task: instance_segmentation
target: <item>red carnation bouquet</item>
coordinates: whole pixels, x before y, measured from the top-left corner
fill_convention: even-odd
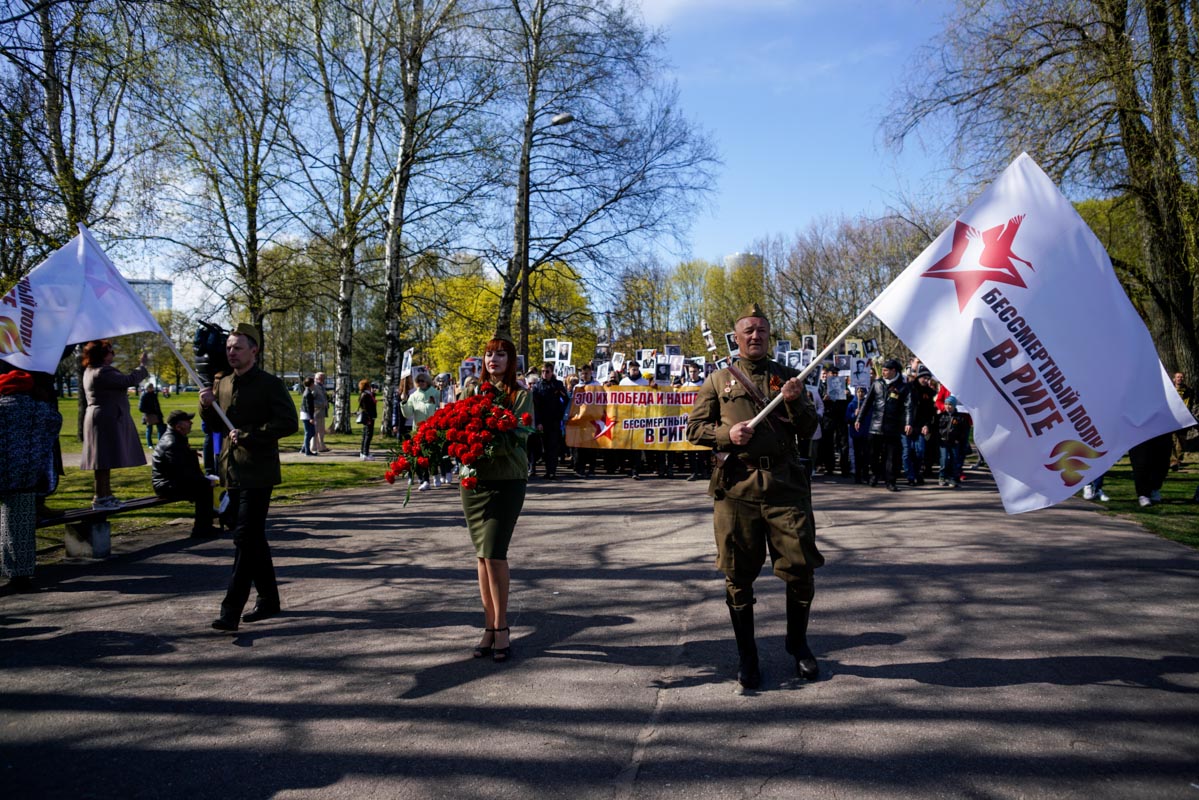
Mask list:
[[[507,397],[488,382],[476,394],[441,408],[419,425],[410,438],[402,443],[399,455],[390,464],[384,476],[388,483],[394,483],[399,476],[406,475],[410,478],[404,504],[410,501],[412,483],[416,478],[418,469],[436,469],[446,456],[456,458],[462,465],[459,472],[462,488],[473,489],[478,484],[472,465],[489,460],[501,448],[517,446],[517,431],[532,432],[530,414],[524,413],[519,421],[507,402]]]

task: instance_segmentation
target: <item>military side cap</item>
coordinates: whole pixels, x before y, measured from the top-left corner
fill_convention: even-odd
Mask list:
[[[261,336],[256,327],[250,323],[239,323],[232,333],[245,336],[252,340],[257,347],[261,347]]]
[[[735,321],[739,321],[742,319],[752,317],[760,318],[769,321],[757,302],[746,305]]]

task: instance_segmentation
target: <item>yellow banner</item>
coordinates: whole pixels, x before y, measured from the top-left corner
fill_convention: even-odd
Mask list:
[[[571,403],[566,426],[566,443],[568,447],[608,449],[670,451],[700,451],[709,449],[692,445],[686,440],[686,424],[697,393],[695,389],[683,389],[628,386],[596,387],[576,387]]]

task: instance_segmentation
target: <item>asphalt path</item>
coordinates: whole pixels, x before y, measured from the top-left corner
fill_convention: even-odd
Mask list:
[[[1078,500],[1028,515],[1006,517],[989,482],[980,476],[958,491],[928,487],[892,493],[819,478],[814,491],[820,545],[829,563],[819,571],[810,640],[825,673],[820,682],[802,683],[784,651],[783,585],[766,570],[758,585],[758,635],[765,681],[754,694],[735,691],[736,656],[712,544],[710,502],[697,482],[608,478],[532,484],[511,552],[514,659],[504,666],[470,658],[481,624],[474,566],[455,488],[416,493],[406,509],[396,486],[337,492],[271,511],[270,532],[286,611],[231,635],[210,630],[233,558],[230,540],[189,540],[185,525],[117,539],[108,561],[61,563],[41,569],[36,593],[0,596],[0,793],[7,798],[812,798],[1199,798],[1199,555],[1123,521],[1096,514]]]

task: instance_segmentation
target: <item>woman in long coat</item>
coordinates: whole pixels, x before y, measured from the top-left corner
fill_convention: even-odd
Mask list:
[[[94,471],[95,495],[92,507],[100,509],[120,508],[120,501],[111,495],[111,469],[140,466],[146,463],[137,428],[130,411],[128,389],[136,386],[147,378],[148,353],[142,354],[139,366],[126,375],[111,366],[114,356],[114,350],[109,340],[87,342],[83,349],[83,389],[87,404],[83,426],[83,443],[80,468]]]

